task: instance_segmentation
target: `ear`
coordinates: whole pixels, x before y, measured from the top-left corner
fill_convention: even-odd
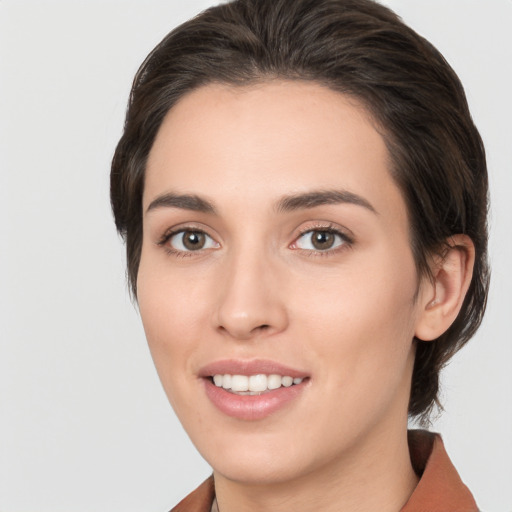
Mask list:
[[[455,320],[461,308],[472,278],[475,255],[474,243],[467,235],[455,235],[446,240],[447,244],[442,255],[435,256],[431,267],[433,278],[430,282],[427,277],[422,284],[422,290],[419,297],[420,305],[419,315],[416,324],[415,337],[421,340],[430,341],[442,335],[451,325]]]

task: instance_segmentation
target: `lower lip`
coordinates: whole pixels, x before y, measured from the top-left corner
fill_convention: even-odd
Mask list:
[[[214,385],[210,379],[204,379],[206,393],[211,402],[222,412],[228,416],[242,420],[251,421],[259,420],[267,417],[283,408],[300,395],[304,388],[304,382],[299,384],[288,387],[281,387],[275,390],[268,391],[258,395],[240,395],[232,393]]]

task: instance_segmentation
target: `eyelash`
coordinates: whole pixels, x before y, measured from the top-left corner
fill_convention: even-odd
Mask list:
[[[300,251],[309,257],[328,257],[336,255],[340,252],[350,248],[354,242],[353,238],[348,235],[333,224],[328,224],[326,225],[321,225],[309,226],[301,230],[299,234],[295,239],[292,245],[296,244],[299,239],[305,235],[310,233],[321,232],[329,233],[339,237],[342,242],[340,245],[332,249],[320,250],[314,250],[295,248],[293,249]]]
[[[302,249],[294,246],[293,250],[297,250],[310,257],[328,257],[336,254],[341,251],[349,248],[353,245],[354,241],[351,237],[332,224],[309,226],[299,231],[299,234],[289,246],[290,247],[296,244],[298,240],[309,233],[322,232],[329,233],[339,237],[343,243],[333,249],[319,250]],[[207,232],[199,228],[192,226],[187,227],[181,227],[177,229],[173,229],[166,231],[156,245],[163,247],[168,254],[177,257],[189,257],[194,256],[194,253],[201,253],[206,249],[199,249],[196,251],[184,251],[173,248],[168,242],[177,234],[189,232],[200,233],[213,240],[214,240]]]
[[[172,229],[165,232],[161,238],[157,243],[157,245],[163,247],[167,254],[177,257],[190,257],[196,255],[193,253],[202,253],[205,249],[200,249],[196,251],[183,251],[173,248],[168,242],[176,235],[182,233],[190,232],[202,234],[209,238],[213,240],[213,238],[205,231],[199,228],[192,226],[187,227],[181,227],[177,229]]]

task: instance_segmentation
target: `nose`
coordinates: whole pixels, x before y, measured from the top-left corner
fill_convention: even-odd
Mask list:
[[[264,334],[268,336],[285,330],[288,324],[288,316],[284,296],[284,290],[281,284],[279,276],[282,272],[266,258],[254,254],[247,255],[240,254],[226,262],[226,267],[219,288],[218,300],[214,316],[214,322],[217,330],[237,340],[248,340]]]

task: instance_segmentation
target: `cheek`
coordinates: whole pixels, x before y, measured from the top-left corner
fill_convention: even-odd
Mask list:
[[[184,270],[171,265],[160,252],[143,249],[137,280],[138,300],[139,307],[146,332],[150,343],[162,343],[170,339],[181,339],[186,343],[194,329],[201,325],[203,311],[208,297],[204,276],[199,270]]]
[[[389,251],[382,250],[374,254],[355,254],[348,266],[331,269],[318,275],[305,273],[302,277],[303,282],[299,287],[309,292],[296,297],[303,300],[301,307],[303,311],[302,318],[312,320],[319,318],[318,327],[322,329],[338,328],[341,333],[354,334],[360,329],[364,332],[378,331],[385,332],[396,328],[400,331],[409,330],[414,307],[414,299],[417,288],[417,278],[413,258],[404,250],[405,256]],[[314,313],[306,314],[308,310],[314,309]]]
[[[197,402],[196,397],[199,383],[191,363],[197,353],[200,340],[204,338],[201,331],[205,321],[201,320],[200,303],[193,300],[193,294],[180,298],[177,284],[163,283],[161,278],[155,280],[143,278],[139,280],[141,286],[138,288],[139,308],[148,344],[155,367],[169,403],[184,425],[193,425],[197,431],[203,430],[204,420],[201,409],[196,407]]]
[[[417,284],[415,267],[412,258],[395,259],[392,254],[382,254],[370,262],[360,260],[360,265],[353,265],[345,272],[337,271],[324,280],[322,286],[310,286],[308,297],[296,306],[303,323],[304,330],[312,335],[310,346],[319,362],[327,362],[333,370],[330,374],[330,385],[364,389],[374,387],[377,382],[388,382],[391,389],[403,378],[410,360],[416,313],[414,300]]]
[[[183,378],[193,374],[193,370],[190,366],[191,356],[196,350],[210,319],[207,310],[207,292],[204,288],[205,280],[182,272],[171,272],[167,269],[162,269],[162,263],[154,258],[145,258],[143,253],[137,281],[138,299],[139,308],[148,344],[159,376],[171,402],[176,386],[179,388]]]

